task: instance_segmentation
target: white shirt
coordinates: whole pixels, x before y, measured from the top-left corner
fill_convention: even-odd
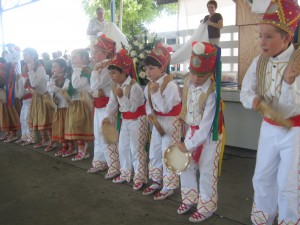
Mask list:
[[[80,92],[84,90],[89,91],[89,85],[90,87],[89,80],[85,77],[81,77],[81,73],[82,69],[80,68],[73,68],[72,80],[72,85],[75,90],[76,88],[76,92],[73,94],[72,99],[73,100],[80,100]]]
[[[24,88],[25,84],[25,83],[27,79],[19,75],[18,75],[16,80],[15,87],[15,96],[20,99],[24,98],[23,97],[26,93],[25,86]]]
[[[99,32],[103,32],[103,30],[104,30],[107,23],[106,21],[100,21],[96,18],[95,18],[91,20],[90,20],[87,30],[88,33],[97,31]],[[90,40],[91,42],[95,42],[95,41],[97,37],[97,35],[90,35]]]
[[[100,73],[97,71],[92,71],[90,82],[90,93],[97,92],[101,89],[104,92],[105,96],[109,96],[111,91],[113,82],[109,74],[107,67],[105,69],[104,67]]]
[[[186,137],[184,142],[188,150],[193,150],[205,142],[206,139],[210,136],[212,129],[213,122],[216,108],[216,92],[211,92],[205,103],[204,110],[202,118],[201,118],[199,102],[199,97],[202,93],[206,93],[212,81],[209,79],[201,86],[195,87],[191,80],[189,83],[189,88],[187,100],[187,107],[186,122],[190,125],[195,126],[199,126],[199,129],[194,133],[193,137]]]
[[[51,78],[49,82],[47,84],[47,89],[50,94],[55,94],[54,97],[55,98],[57,98],[58,105],[56,106],[59,108],[64,108],[68,107],[68,103],[65,98],[61,95],[60,90],[63,88],[58,87],[56,84],[56,79]],[[63,86],[68,82],[69,82],[66,78]],[[61,76],[63,76],[62,74]]]
[[[16,74],[20,74],[21,72],[21,65],[20,63],[21,55],[19,51],[16,51],[12,52],[8,52],[5,56],[5,58],[6,62],[10,62],[11,63],[15,66],[15,70]]]
[[[286,83],[283,79],[283,74],[292,54],[295,51],[293,45],[290,45],[284,52],[274,58],[270,57],[267,66],[265,83],[266,95],[267,96],[266,103],[268,104],[269,99],[272,99],[272,105],[273,109],[279,112],[286,118],[292,117],[296,115],[300,114],[300,78],[296,76],[295,82],[290,85]],[[257,80],[256,69],[259,57],[258,55],[253,61],[247,71],[242,83],[242,87],[241,92],[240,99],[245,108],[251,109],[254,98],[259,95],[257,88]]]
[[[43,94],[47,92],[47,83],[49,79],[49,77],[50,76],[46,75],[46,72],[43,66],[39,66],[35,72],[32,70],[28,72],[29,78],[31,85],[35,90],[38,94]]]
[[[111,90],[110,94],[109,101],[106,107],[106,117],[110,116],[111,115],[117,110],[119,105],[119,111],[122,112],[135,112],[139,106],[143,105],[145,101],[144,95],[141,87],[136,83],[132,85],[129,95],[129,99],[125,94],[125,91],[126,87],[130,84],[131,80],[131,76],[128,76],[124,83],[120,86],[121,85],[117,85],[123,90],[123,96],[120,98],[114,95],[113,91]]]
[[[168,113],[172,110],[174,106],[178,105],[181,101],[180,93],[178,85],[173,81],[170,81],[167,85],[163,93],[160,92],[160,89],[156,92],[152,94],[151,95],[152,104],[155,111],[164,113],[164,114]],[[149,104],[148,97],[148,85],[150,84],[149,82],[144,91],[145,96],[147,101],[146,104],[146,110],[147,114],[151,114],[152,112]],[[168,76],[166,74],[157,80],[157,82],[160,86],[163,82],[164,77]]]

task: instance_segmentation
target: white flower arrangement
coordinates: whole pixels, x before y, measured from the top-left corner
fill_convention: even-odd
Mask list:
[[[144,66],[143,64],[144,60],[151,50],[156,46],[159,41],[158,37],[157,39],[157,34],[153,33],[149,33],[149,31],[148,30],[144,30],[144,32],[139,35],[132,35],[129,39],[128,41],[129,45],[126,49],[128,53],[131,57],[136,66],[136,71],[139,77],[139,82],[140,80],[141,85],[146,85],[148,81],[146,78],[146,74],[144,70]]]

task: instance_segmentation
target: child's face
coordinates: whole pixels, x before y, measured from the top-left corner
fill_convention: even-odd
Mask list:
[[[259,26],[259,30],[260,46],[262,50],[262,54],[267,57],[274,57],[280,54],[287,49],[290,41],[290,35],[283,35],[279,33],[273,25],[265,24],[260,24]]]
[[[60,67],[61,66],[57,63],[56,62],[52,63],[52,70],[53,76],[59,75],[64,73],[64,68]]]
[[[126,75],[123,71],[123,73],[121,73],[117,70],[113,69],[108,71],[110,72],[109,73],[114,83],[122,85],[120,84],[123,84],[126,79]]]
[[[33,63],[34,61],[33,57],[29,54],[27,52],[23,52],[23,56],[25,64],[26,63]]]
[[[164,74],[164,70],[163,69],[156,66],[148,65],[150,66],[145,66],[145,70],[147,77],[150,81],[156,81]]]
[[[107,58],[107,55],[102,52],[103,51],[98,50],[94,50],[93,55],[93,62],[97,62],[95,63],[101,62]]]
[[[190,74],[191,81],[196,87],[198,86],[202,86],[207,80],[210,76],[209,75],[203,76],[198,76],[192,72]]]
[[[73,66],[76,67],[82,67],[84,64],[83,59],[78,55],[80,54],[75,54],[77,53],[71,55],[71,61]]]

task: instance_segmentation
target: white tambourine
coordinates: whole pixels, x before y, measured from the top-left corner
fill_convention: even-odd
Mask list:
[[[163,161],[167,169],[174,172],[178,174],[183,171],[187,169],[191,161],[191,153],[189,152],[183,152],[179,149],[178,145],[172,145],[167,148],[164,154]]]

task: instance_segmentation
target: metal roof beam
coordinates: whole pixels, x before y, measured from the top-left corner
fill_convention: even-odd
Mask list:
[[[0,12],[4,12],[18,8],[38,1],[40,0],[3,0],[5,1],[1,0],[0,1]]]

